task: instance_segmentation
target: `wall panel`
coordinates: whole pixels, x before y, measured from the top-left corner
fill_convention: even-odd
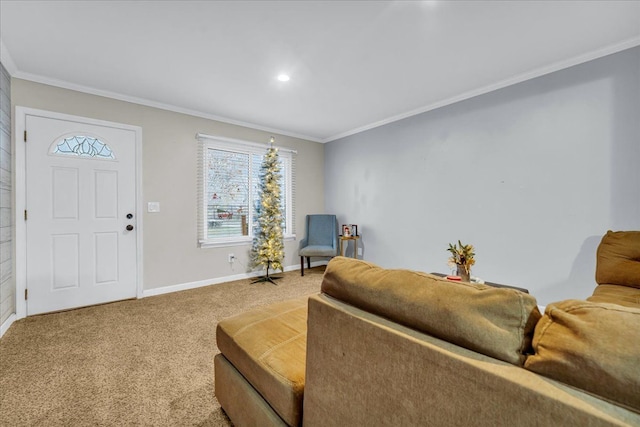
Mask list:
[[[15,312],[15,282],[12,270],[13,261],[12,222],[12,201],[13,197],[12,190],[11,161],[11,79],[4,67],[0,63],[0,248],[2,252],[0,256],[0,326]]]

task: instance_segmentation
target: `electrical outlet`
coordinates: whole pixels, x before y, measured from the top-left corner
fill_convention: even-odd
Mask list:
[[[363,248],[358,247],[360,248],[357,249],[358,253],[358,256],[362,256],[363,254]]]
[[[229,263],[233,263],[235,260],[235,255],[233,253],[229,253],[231,254],[228,254],[228,261]]]

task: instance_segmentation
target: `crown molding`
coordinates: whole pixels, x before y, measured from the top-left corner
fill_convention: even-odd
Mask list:
[[[220,122],[248,128],[310,141],[315,142],[322,142],[320,138],[256,124],[190,109],[123,94],[94,88],[34,74],[26,73],[17,70],[12,77],[47,85],[94,95],[160,109]]]
[[[18,71],[14,61],[13,60],[8,49],[7,48],[2,39],[0,39],[0,61],[9,74],[12,78]]]
[[[325,143],[333,141],[414,116],[500,89],[535,78],[558,71],[593,60],[628,49],[639,46],[640,44],[640,37],[635,37],[625,41],[558,62],[494,83],[447,99],[376,122],[341,133],[324,139],[320,142]]]

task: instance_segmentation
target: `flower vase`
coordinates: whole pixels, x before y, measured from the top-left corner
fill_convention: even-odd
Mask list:
[[[457,267],[457,273],[456,271],[457,276],[461,277],[461,281],[466,282],[470,282],[470,270],[464,269],[466,268],[462,265],[458,264]]]

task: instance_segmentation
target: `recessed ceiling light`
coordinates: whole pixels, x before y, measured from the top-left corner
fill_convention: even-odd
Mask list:
[[[286,74],[282,74],[278,75],[277,79],[282,82],[286,82],[290,80],[290,76]]]

